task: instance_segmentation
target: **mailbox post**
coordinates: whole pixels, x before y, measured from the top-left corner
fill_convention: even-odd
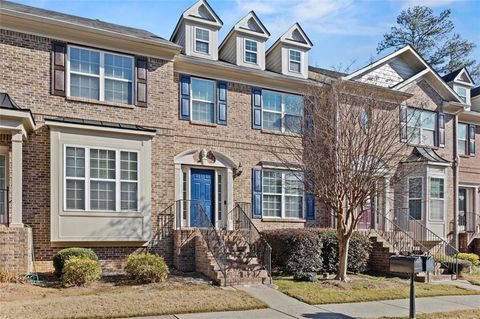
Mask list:
[[[394,256],[390,257],[390,272],[399,273],[406,273],[410,274],[410,297],[409,318],[416,319],[415,300],[415,275],[421,272],[430,272],[434,270],[434,259],[430,256],[418,256],[413,255],[409,256]]]

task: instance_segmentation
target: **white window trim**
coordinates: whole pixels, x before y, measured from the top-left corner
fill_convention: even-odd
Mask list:
[[[301,74],[302,72],[303,61],[302,56],[302,51],[297,50],[293,49],[289,49],[288,52],[288,66],[289,72],[298,73],[296,74]],[[300,55],[300,61],[292,60],[291,57],[291,52],[298,52]],[[292,71],[291,64],[292,62],[300,64],[299,65],[299,71],[293,70]]]
[[[140,212],[140,194],[141,190],[140,185],[141,185],[140,168],[140,154],[138,150],[112,148],[100,146],[91,146],[76,144],[64,144],[62,157],[63,165],[63,202],[64,212],[89,212],[138,213]],[[90,177],[90,149],[94,149],[107,150],[111,150],[115,151],[115,175],[115,193],[116,199],[115,210],[94,210],[90,209],[90,181],[92,180]],[[121,171],[120,154],[122,151],[126,152],[137,153],[137,210],[121,210],[121,182],[126,180],[121,180]],[[66,151],[67,147],[83,148],[85,151],[85,166],[84,164],[85,173],[84,177],[66,177]],[[67,209],[67,191],[66,187],[67,183],[67,179],[78,180],[84,180],[85,184],[84,189],[85,210],[73,209]],[[93,181],[114,181],[109,179],[94,178]],[[135,181],[127,181],[131,183]]]
[[[208,55],[212,54],[211,53],[211,31],[208,29],[195,26],[194,29],[194,39],[193,48],[194,52],[201,54]],[[208,32],[208,36],[209,40],[207,41],[206,41],[202,39],[197,39],[197,29],[199,30],[203,30]],[[208,44],[208,48],[207,52],[198,51],[196,47],[197,40],[198,41],[204,43]]]
[[[436,147],[436,141],[438,138],[439,131],[438,130],[438,115],[436,112],[427,110],[419,109],[411,107],[408,107],[407,110],[407,141],[409,145],[415,145],[432,147]],[[431,113],[435,114],[435,129],[431,130],[432,129],[427,129],[422,127],[423,119],[423,114],[425,113]],[[408,136],[408,132],[409,128],[418,129],[420,130],[420,137],[419,135],[420,140],[418,144],[417,143],[413,143],[410,141],[411,137],[412,136]],[[409,120],[408,114],[408,110],[414,110],[414,112],[420,112],[420,125],[418,126],[414,122],[412,126],[412,123],[410,118]],[[434,132],[434,139],[433,144],[427,144],[422,141],[423,131],[427,131]]]
[[[428,220],[432,222],[445,222],[446,216],[446,194],[447,186],[446,181],[447,183],[445,176],[435,175],[431,175],[429,176],[428,177],[428,183],[427,196],[428,216]],[[443,181],[443,198],[435,198],[435,200],[439,200],[443,201],[443,218],[441,219],[437,219],[431,218],[431,211],[430,211],[432,208],[430,204],[431,196],[431,187],[432,183],[431,182],[432,178],[438,179],[442,179]]]
[[[457,132],[457,149],[459,152],[458,143],[461,142],[465,143],[465,153],[459,155],[469,156],[469,124],[461,122],[462,123],[458,123]],[[466,128],[466,134],[465,139],[460,138],[459,131],[459,129],[460,125],[464,125]]]
[[[285,98],[287,95],[291,95],[300,96],[300,95],[285,93],[272,90],[264,89],[262,93],[262,102],[261,100],[262,108],[262,129],[264,129],[270,131],[285,133],[286,132],[285,121],[285,115],[287,115],[298,116],[293,114],[285,112]],[[281,96],[281,111],[269,110],[264,108],[263,97],[263,92],[266,92],[264,91],[271,92],[282,95]],[[263,113],[265,112],[269,113],[268,112],[272,113],[281,114],[281,127],[280,131],[269,128],[265,129],[263,124],[264,118]],[[303,109],[302,107],[302,114],[298,117],[304,118]],[[299,133],[292,132],[288,132],[293,134],[297,134]]]
[[[0,146],[0,156],[6,157],[5,158],[5,163],[4,182],[5,182],[4,189],[9,189],[9,150],[7,146]],[[0,212],[0,216],[1,214],[7,218],[9,217],[5,214],[8,210],[9,200],[7,197],[6,200],[4,204],[5,206],[5,210],[4,212]],[[2,190],[0,188],[0,196],[5,196]],[[8,224],[9,220],[3,220],[3,223]],[[2,224],[1,220],[0,222],[0,226]]]
[[[66,96],[71,98],[70,89],[70,73],[87,76],[99,78],[99,97],[98,101],[102,101],[132,105],[134,104],[135,72],[134,57],[130,55],[122,54],[114,52],[73,45],[68,45],[67,47],[66,80]],[[84,73],[76,71],[71,71],[70,66],[71,48],[76,48],[89,51],[98,52],[100,56],[99,67],[99,75],[94,74]],[[129,58],[131,60],[132,70],[132,80],[121,79],[112,77],[105,76],[104,73],[105,68],[104,61],[104,57],[105,53]],[[132,83],[131,88],[132,86],[131,93],[132,99],[131,103],[126,103],[114,101],[109,101],[105,100],[105,79],[112,80],[129,83]]]
[[[425,193],[424,180],[423,176],[413,176],[408,178],[407,191],[407,204],[408,210],[407,212],[409,219],[419,220],[423,220],[424,218],[424,201]],[[411,198],[410,195],[410,181],[414,179],[420,179],[421,181],[421,197],[419,198],[415,197]],[[410,214],[410,200],[420,200],[421,202],[421,212],[420,219],[413,218]]]
[[[276,219],[280,220],[284,219],[301,220],[305,219],[306,211],[306,202],[305,189],[301,195],[295,194],[285,194],[285,175],[292,172],[279,170],[269,169],[262,169],[262,218],[267,219]],[[282,175],[282,182],[281,193],[269,193],[263,192],[263,186],[264,182],[263,180],[265,171],[274,172],[280,172]],[[264,204],[264,195],[281,196],[281,216],[270,216],[264,215],[263,202]],[[285,217],[285,196],[302,197],[302,217]]]
[[[217,122],[217,91],[217,82],[214,80],[197,77],[191,77],[190,88],[190,117],[192,121],[197,122],[212,124],[218,123]],[[199,80],[211,82],[214,84],[213,104],[214,112],[213,122],[208,122],[196,119],[193,119],[193,100],[194,102],[193,93],[193,87],[192,83],[194,79]],[[196,102],[212,103],[210,102],[212,101],[195,99]]]
[[[260,42],[250,39],[244,38],[244,63],[252,64],[255,65],[259,65],[258,53],[259,43]],[[248,50],[246,45],[247,41],[253,42],[256,43],[257,50],[256,51],[250,50]],[[247,52],[255,54],[256,58],[256,62],[248,61],[246,60]]]
[[[465,100],[466,101],[461,101],[466,104],[470,104],[469,94],[470,89],[465,86],[456,84],[454,84],[454,90],[457,95],[462,99],[463,97]],[[459,94],[461,93],[457,90],[460,88],[461,88],[465,90],[465,95]]]

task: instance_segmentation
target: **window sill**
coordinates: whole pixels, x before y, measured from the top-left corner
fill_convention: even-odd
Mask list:
[[[142,212],[119,212],[97,211],[64,211],[59,214],[60,216],[91,217],[93,218],[98,217],[107,217],[128,218],[136,218],[141,217],[143,216]]]
[[[272,222],[289,223],[305,223],[306,221],[305,219],[289,218],[279,218],[265,217],[260,220],[263,222]]]
[[[301,134],[288,132],[275,131],[273,130],[262,129],[261,132],[261,133],[266,134],[276,135],[285,136],[297,137],[301,137]]]
[[[213,123],[211,123],[199,121],[190,120],[190,124],[195,125],[211,127],[217,127],[218,125],[219,124]]]
[[[81,102],[92,104],[117,107],[132,109],[135,108],[135,105],[131,104],[117,103],[119,102],[103,101],[95,100],[86,98],[76,97],[68,96],[70,97],[66,97],[66,100],[70,101]]]

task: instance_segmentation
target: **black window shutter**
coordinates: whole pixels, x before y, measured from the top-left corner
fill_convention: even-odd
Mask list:
[[[183,75],[180,75],[179,106],[179,116],[181,120],[190,120],[190,90],[191,80],[190,76],[181,74]]]
[[[254,219],[258,219],[262,218],[262,172],[261,168],[255,166],[252,170],[252,216]]]
[[[445,114],[443,113],[438,113],[438,139],[437,146],[441,147],[445,147]]]
[[[60,42],[52,42],[51,65],[51,95],[66,96],[66,59],[66,54],[67,48],[66,43]]]
[[[307,193],[306,196],[306,219],[309,220],[314,220],[315,218],[315,197],[313,193]]]
[[[400,140],[403,142],[407,142],[407,107],[405,106],[400,106]]]
[[[469,155],[471,156],[475,156],[476,154],[476,147],[475,140],[476,126],[473,124],[469,124],[468,128],[469,130],[468,134],[469,144]]]
[[[221,125],[227,125],[227,99],[228,83],[224,81],[218,81],[217,84],[217,123]]]
[[[136,78],[135,101],[135,105],[142,107],[147,107],[147,88],[148,66],[148,59],[145,57],[136,57],[135,61],[136,69]]]
[[[254,87],[253,89],[252,87],[252,128],[255,129],[262,129],[262,90],[259,88]]]

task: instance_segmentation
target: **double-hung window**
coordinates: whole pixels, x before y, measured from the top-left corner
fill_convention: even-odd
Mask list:
[[[245,48],[245,62],[250,63],[257,64],[257,58],[258,54],[257,53],[258,43],[255,41],[247,39],[245,39],[245,44],[244,42]]]
[[[437,113],[413,108],[408,108],[407,115],[407,134],[409,143],[419,145],[434,146],[437,136]]]
[[[263,204],[262,211],[264,217],[291,218],[303,218],[304,202],[303,177],[300,173],[296,174],[288,172],[269,170],[263,170],[263,181],[262,200]]]
[[[299,133],[301,132],[303,113],[303,100],[302,96],[296,95],[286,94],[278,92],[263,90],[262,92],[263,118],[263,129],[284,132]]]
[[[191,95],[192,120],[210,123],[215,123],[215,92],[216,82],[211,80],[202,79],[196,78],[191,78]]]
[[[458,95],[464,104],[465,103],[467,102],[467,89],[465,87],[461,86],[455,86],[455,90]]]
[[[103,51],[84,48],[73,46],[69,46],[69,51],[68,55],[69,63],[68,75],[69,87],[68,95],[74,97],[78,97],[102,101],[108,101],[126,104],[133,104],[133,64],[134,62],[133,57]]]
[[[432,177],[430,180],[430,194],[429,203],[430,219],[435,220],[444,220],[444,214],[445,198],[444,187],[445,187],[443,178]]]
[[[66,146],[64,158],[65,168],[65,210],[106,211],[138,211],[138,153],[134,151],[107,149],[71,146]]]
[[[468,126],[467,124],[459,123],[458,126],[457,139],[457,143],[458,153],[461,155],[468,155]]]
[[[409,214],[411,218],[419,220],[422,218],[422,194],[423,196],[422,187],[422,178],[410,178],[408,181],[408,204]]]
[[[200,53],[209,54],[210,35],[210,31],[206,29],[195,27],[195,51]]]
[[[289,71],[299,73],[301,72],[301,52],[296,50],[290,49],[289,52]]]

